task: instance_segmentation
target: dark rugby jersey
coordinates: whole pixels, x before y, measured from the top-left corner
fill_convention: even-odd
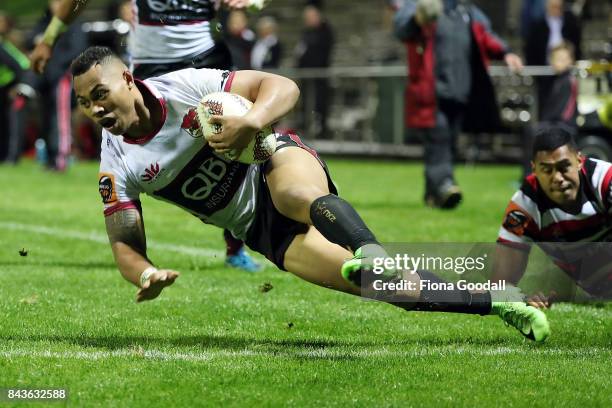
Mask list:
[[[534,174],[527,177],[521,187],[513,196],[506,210],[503,223],[499,230],[498,241],[522,249],[529,250],[531,243],[535,243],[583,288],[593,294],[600,294],[612,290],[612,231],[612,190],[612,163],[591,159],[585,159],[580,174],[580,186],[578,197],[581,203],[581,211],[576,214],[568,213],[560,208],[548,198],[542,190]]]
[[[129,48],[133,64],[159,64],[180,62],[203,54],[214,47],[214,40],[212,36],[211,22],[215,17],[218,0],[132,0],[134,15],[129,41]]]

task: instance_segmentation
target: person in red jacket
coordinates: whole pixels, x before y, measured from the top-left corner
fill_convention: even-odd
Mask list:
[[[476,132],[491,131],[499,127],[500,123],[493,86],[487,72],[489,58],[504,59],[510,69],[518,71],[522,68],[522,61],[516,54],[510,53],[506,45],[491,29],[488,19],[481,10],[466,0],[406,0],[396,14],[394,22],[396,36],[406,43],[409,70],[405,98],[405,113],[406,127],[419,136],[424,142],[425,154],[425,200],[428,205],[440,208],[454,208],[461,202],[462,195],[453,175],[453,143],[460,130]]]

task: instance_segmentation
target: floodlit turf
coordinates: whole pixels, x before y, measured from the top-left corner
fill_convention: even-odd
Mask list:
[[[97,164],[76,164],[64,175],[45,172],[29,161],[15,167],[0,167],[0,387],[68,388],[70,406],[299,406],[543,406],[610,406],[612,367],[612,306],[557,305],[548,314],[554,334],[544,346],[530,343],[494,317],[408,313],[387,305],[372,303],[311,285],[271,267],[256,275],[223,268],[221,231],[163,203],[142,199],[151,257],[157,264],[180,271],[182,276],[154,302],[134,304],[135,289],[118,275],[106,240],[97,187]],[[354,204],[381,240],[391,242],[494,241],[504,207],[512,194],[518,170],[512,167],[458,167],[458,176],[467,201],[455,212],[439,212],[422,207],[422,167],[417,164],[334,161],[329,163],[342,195]],[[274,288],[265,294],[258,288],[268,282]],[[17,252],[25,248],[27,257]]]

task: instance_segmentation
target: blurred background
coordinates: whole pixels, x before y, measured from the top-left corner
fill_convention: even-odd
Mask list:
[[[424,155],[421,142],[406,131],[404,121],[404,91],[407,77],[406,46],[393,34],[393,16],[402,5],[402,0],[350,0],[318,1],[271,0],[262,11],[255,13],[224,13],[214,25],[215,35],[223,36],[231,49],[235,66],[239,69],[255,68],[280,73],[299,82],[303,91],[300,106],[278,127],[299,132],[310,144],[324,154],[355,155],[419,159]],[[578,82],[577,123],[579,144],[586,153],[599,158],[612,159],[612,135],[604,120],[590,120],[599,108],[599,119],[611,92],[612,78],[609,62],[612,57],[612,3],[608,0],[566,0],[563,8],[575,17],[581,33],[579,49],[574,51],[579,58],[572,72]],[[525,129],[538,121],[540,115],[535,80],[556,74],[549,65],[527,65],[520,74],[512,74],[502,62],[493,61],[489,69],[495,88],[502,126],[494,131],[462,134],[455,142],[456,159],[469,162],[522,162],[525,157]],[[44,158],[45,150],[43,133],[48,127],[43,115],[48,106],[44,89],[16,83],[7,76],[3,85],[0,81],[2,118],[0,158],[14,163],[24,156]],[[83,40],[77,47],[96,44],[110,46],[127,59],[127,37],[132,16],[129,1],[91,0],[76,24],[79,29],[70,35]],[[7,0],[0,5],[0,35],[6,48],[13,46],[25,56],[35,40],[33,33],[49,4],[47,0]],[[473,1],[489,18],[496,33],[507,42],[513,51],[524,57],[526,46],[526,9],[539,2],[530,0]],[[71,139],[66,147],[68,159],[97,159],[99,151],[99,130],[79,114],[72,102],[69,120]],[[22,126],[23,140],[11,142],[8,136],[11,126]],[[0,80],[8,68],[0,64]]]

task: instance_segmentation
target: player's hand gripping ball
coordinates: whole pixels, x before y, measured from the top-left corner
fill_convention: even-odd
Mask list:
[[[213,135],[222,132],[222,125],[208,123],[210,116],[214,115],[225,116],[242,116],[246,114],[253,104],[245,98],[237,94],[222,92],[216,92],[207,95],[202,99],[196,109],[198,119],[204,138],[207,139]],[[234,149],[224,155],[229,159],[249,164],[258,163],[262,163],[269,159],[276,150],[276,136],[271,126],[267,126],[254,134],[248,146],[240,150]]]

